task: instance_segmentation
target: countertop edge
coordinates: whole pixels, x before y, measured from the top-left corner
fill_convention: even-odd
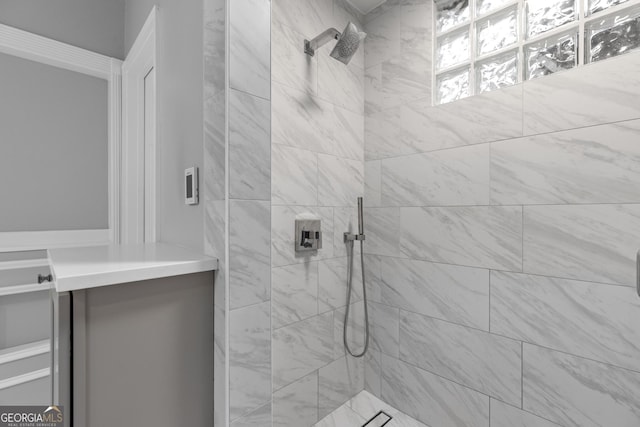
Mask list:
[[[56,292],[66,292],[149,280],[218,270],[218,260],[214,258],[172,245],[161,244],[164,249],[174,250],[182,253],[182,258],[176,261],[168,260],[153,261],[148,267],[143,265],[134,267],[128,266],[124,267],[120,270],[112,267],[107,271],[98,271],[91,273],[66,274],[60,277],[56,268],[56,262],[53,258],[50,251],[48,251],[50,267],[54,278]],[[140,245],[141,252],[155,247],[147,245]],[[118,249],[118,245],[110,245],[109,249]],[[127,250],[136,249],[136,246],[127,246]],[[184,259],[185,254],[194,255],[188,259]],[[118,262],[111,262],[112,266]]]

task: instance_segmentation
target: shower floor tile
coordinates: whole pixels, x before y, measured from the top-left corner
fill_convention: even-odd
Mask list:
[[[366,391],[362,391],[357,395],[317,423],[314,427],[360,427],[382,410],[393,418],[384,427],[427,427],[426,425],[414,419],[382,401],[372,394]]]

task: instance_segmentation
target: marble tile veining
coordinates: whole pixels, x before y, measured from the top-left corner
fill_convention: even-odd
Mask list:
[[[401,120],[403,112],[400,107],[397,107],[365,116],[365,160],[374,160],[422,152],[421,148],[423,133],[418,137],[409,137],[408,132],[410,130]]]
[[[207,201],[222,200],[225,198],[225,126],[226,121],[225,104],[225,96],[224,92],[210,97],[205,100],[204,113],[204,194]]]
[[[268,201],[250,201],[231,200],[229,208],[230,212],[229,237],[229,293],[230,305],[231,309],[270,300],[270,213],[271,207]],[[251,236],[250,240],[246,236]]]
[[[430,86],[432,69],[431,70],[432,58],[421,49],[417,49],[406,51],[403,50],[401,55],[380,64],[380,79],[376,88],[379,106],[377,108],[386,109],[403,105],[409,102],[425,98],[431,96],[431,90]],[[430,44],[430,40],[425,43]]]
[[[227,354],[226,341],[226,330],[225,309],[217,304],[213,307],[214,313],[214,343],[213,364],[214,386],[214,397],[218,395],[219,399],[214,399],[213,405],[214,419],[214,427],[221,427],[228,425],[226,415],[227,399],[219,396],[226,396],[228,388],[225,378]]]
[[[637,101],[640,94],[640,76],[637,72],[640,61],[640,55],[633,53],[575,69],[565,73],[559,73],[524,83],[524,130],[526,135],[581,127],[631,119],[640,118],[640,105]]]
[[[400,309],[373,302],[368,302],[369,311],[370,331],[370,348],[374,349],[393,357],[399,357]]]
[[[225,266],[225,206],[226,202],[223,200],[209,200],[205,202],[205,234],[204,249],[206,255],[218,258],[219,265]],[[224,268],[220,268],[215,275],[216,284],[214,287],[214,304],[224,308],[226,304],[224,302],[226,298],[225,289],[225,280],[226,272]]]
[[[365,341],[364,302],[360,302],[352,303],[349,314],[347,332],[347,340],[352,352],[360,352],[363,350]],[[344,325],[346,306],[337,309],[333,312],[334,316],[334,360],[345,356],[349,357],[346,349],[344,345]]]
[[[382,355],[382,400],[417,420],[429,425],[443,427],[455,427],[466,426],[489,427],[489,397],[396,359]]]
[[[402,253],[411,258],[501,270],[522,271],[522,207],[494,207],[478,206],[474,207],[410,208],[401,208],[401,225],[402,229],[401,244]]]
[[[416,314],[402,312],[400,327],[400,359],[433,373],[437,374],[511,404],[518,405],[521,401],[521,342]]]
[[[377,17],[373,20],[366,23],[365,28],[367,35],[365,42],[365,67],[369,68],[384,61],[392,58],[395,53],[400,51],[400,23],[401,13],[399,8],[392,8]]]
[[[636,143],[640,130],[640,121],[625,122],[558,132],[491,144],[491,198],[493,204],[631,203],[639,201],[637,187],[640,182],[640,145]]]
[[[272,143],[307,149],[314,152],[329,154],[355,160],[362,159],[364,143],[364,119],[362,115],[339,107],[308,93],[290,88],[278,83],[274,82],[272,86]]]
[[[348,259],[344,257],[319,261],[318,274],[319,279],[318,294],[318,307],[321,313],[329,310],[346,306],[347,302],[347,277]],[[362,299],[362,277],[360,263],[354,261],[354,265],[352,277],[352,288],[351,301],[355,302]]]
[[[366,161],[364,171],[365,171],[364,194],[364,203],[366,207],[377,207],[381,206],[381,194],[382,182],[381,161]]]
[[[225,65],[226,43],[226,14],[225,12],[226,2],[221,0],[209,0],[203,2],[203,18],[204,32],[203,36],[204,84],[205,91],[212,94],[218,94],[224,92],[225,88]]]
[[[269,319],[270,317],[269,302],[235,310],[232,310],[229,316],[229,396],[230,416],[231,420],[247,415],[271,400],[271,349]]]
[[[273,144],[271,148],[272,166],[272,179],[271,184],[273,204],[286,205],[316,205],[318,201],[318,163],[317,154],[309,151],[277,144]]]
[[[382,160],[382,191],[381,202],[383,206],[432,206],[489,205],[489,180],[490,148],[488,144],[480,145]]]
[[[319,396],[318,405],[319,417],[322,418],[329,414],[339,407],[364,388],[364,367],[362,359],[345,356],[324,367],[319,369],[318,376]]]
[[[350,160],[328,155],[318,154],[317,165],[318,163],[318,203],[322,206],[355,206],[357,202],[357,197],[363,196],[364,176],[364,166],[362,161]]]
[[[229,83],[230,87],[267,99],[270,97],[270,77],[271,73],[270,66],[271,59],[270,54],[271,49],[270,30],[271,0],[235,0],[229,3],[230,11],[230,28]]]
[[[288,26],[276,20],[272,20],[272,43],[272,81],[276,82],[313,95],[317,95],[318,69],[318,65],[317,56],[312,57],[308,55],[301,54],[300,47],[308,37],[292,29]]]
[[[269,101],[234,90],[229,90],[229,197],[237,199],[269,200],[271,196],[270,179],[271,162],[270,151],[271,142],[270,129],[270,105]]]
[[[270,402],[255,411],[232,422],[230,427],[247,427],[264,426],[271,425],[272,413],[272,407]]]
[[[364,229],[366,237],[364,248],[366,254],[393,256],[398,256],[400,247],[400,209],[396,208],[370,208],[365,210],[364,215]]]
[[[278,328],[313,316],[318,313],[318,263],[314,261],[306,263],[296,264],[288,266],[273,268],[271,272],[272,328]]]
[[[273,427],[288,427],[311,426],[318,420],[318,375],[316,371],[277,391],[273,395]]]
[[[401,110],[401,121],[404,131],[403,136],[406,140],[403,144],[417,147],[420,152],[430,151],[513,138],[522,136],[522,85],[517,85],[512,87],[477,95],[447,104],[431,107],[431,98],[426,98],[406,104]]]
[[[370,255],[365,253],[364,259],[365,263],[365,268],[364,268],[367,293],[368,300],[373,302],[382,303],[382,269],[381,271],[382,263],[381,257],[376,255]]]
[[[531,345],[524,344],[523,389],[523,401],[525,410],[544,417],[566,427],[632,427],[640,425],[640,402],[637,398],[640,393],[640,373],[627,370]]]
[[[318,53],[318,96],[330,102],[335,105],[361,115],[364,115],[364,70],[353,61],[346,65],[332,58],[329,54],[333,46],[327,46],[320,49]]]
[[[381,360],[381,353],[371,348],[364,357],[364,368],[365,372],[364,389],[375,396],[381,396],[381,375],[382,375],[380,367]]]
[[[333,15],[333,3],[330,1],[304,0],[272,0],[272,13],[273,19],[285,24],[304,35],[309,39],[313,38],[332,25],[331,23]]]
[[[630,204],[626,205],[537,206],[527,206],[524,210],[524,272],[529,273],[630,286],[635,285],[635,260],[638,249],[637,237],[640,233],[640,205]]]
[[[491,272],[491,331],[501,335],[627,368],[640,371],[640,320],[640,300],[632,288],[512,273]]]
[[[382,258],[382,284],[381,301],[401,309],[488,331],[489,327],[489,271],[482,269],[412,260],[404,260],[392,258]]]
[[[357,199],[353,199],[353,203],[348,202],[353,205],[346,207],[336,207],[333,209],[334,213],[334,228],[335,230],[333,242],[334,250],[334,257],[344,257],[348,256],[348,251],[349,247],[344,240],[344,233],[358,233],[358,216],[357,208],[355,205]],[[354,242],[354,252],[359,258],[360,246],[358,242]],[[354,262],[357,268],[360,269],[357,257]],[[362,184],[358,189],[362,190]]]
[[[333,312],[329,312],[274,330],[272,334],[273,356],[273,388],[276,390],[290,384],[334,360],[334,335]]]

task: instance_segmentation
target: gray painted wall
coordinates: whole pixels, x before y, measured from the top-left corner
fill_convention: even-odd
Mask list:
[[[0,196],[3,205],[0,211],[0,231],[29,231],[75,229],[108,229],[108,119],[107,81],[0,53],[0,68],[2,72],[0,83]]]
[[[203,246],[203,203],[196,206],[184,205],[183,177],[185,168],[195,165],[201,168],[203,163],[203,32],[202,24],[203,2],[195,0],[176,1],[166,0],[127,0],[125,12],[125,47],[129,50],[154,4],[159,6],[157,41],[160,47],[157,60],[158,110],[158,188],[159,194],[158,209],[159,237],[161,241],[175,243],[201,250]]]
[[[45,1],[33,0],[0,0],[0,22],[27,31],[109,56],[121,59],[124,57],[124,0],[49,0]]]

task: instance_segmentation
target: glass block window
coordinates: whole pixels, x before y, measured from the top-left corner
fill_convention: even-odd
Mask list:
[[[518,52],[514,51],[504,55],[491,57],[483,61],[479,62],[475,68],[477,74],[476,79],[477,88],[476,93],[480,93],[497,89],[504,87],[513,85],[518,82],[517,62]]]
[[[554,29],[559,27],[567,23],[573,22],[577,19],[576,6],[576,0],[526,0],[526,19],[527,37],[530,38]]]
[[[524,49],[526,73],[526,79],[531,79],[554,73],[562,70],[574,68],[577,64],[577,49],[578,31],[571,31],[571,32],[554,36],[532,43],[525,45]]]
[[[434,103],[439,104],[454,101],[472,95],[516,84],[524,80],[537,78],[625,53],[640,47],[640,0],[434,0],[436,6],[434,15],[436,32],[434,54]]]

